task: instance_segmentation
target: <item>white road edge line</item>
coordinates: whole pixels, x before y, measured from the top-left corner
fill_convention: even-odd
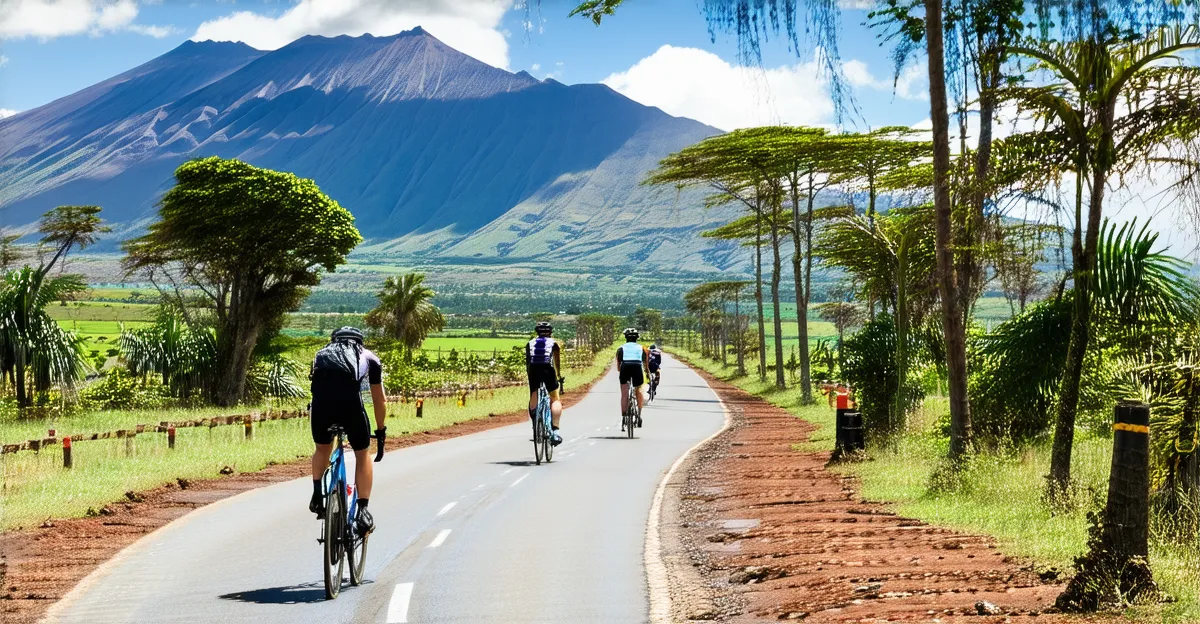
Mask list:
[[[506,475],[515,470],[515,467],[510,467],[502,472],[501,475],[502,476]]]
[[[453,508],[456,504],[456,502],[449,502],[439,510],[436,515],[440,517],[445,514]]]
[[[437,534],[433,540],[426,548],[436,548],[442,545],[446,540],[451,532],[451,529],[443,529]]]
[[[413,589],[414,583],[401,583],[396,585],[389,604],[387,615],[387,624],[400,624],[407,623],[407,614]]]
[[[673,463],[657,486],[648,518],[644,551],[644,566],[646,570],[649,599],[649,623],[654,624],[671,624],[671,594],[669,576],[662,555],[662,546],[660,530],[663,502],[667,485],[680,465],[696,450],[726,430],[731,424],[730,412],[715,390],[709,386],[721,405],[726,420],[720,429],[687,450]]]
[[[526,473],[513,482],[510,487],[514,487],[528,477],[530,473]]]
[[[573,443],[583,438],[583,436],[578,436],[568,441],[568,443]]]

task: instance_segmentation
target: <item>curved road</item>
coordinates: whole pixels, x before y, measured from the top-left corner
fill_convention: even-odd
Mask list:
[[[305,509],[311,487],[305,478],[247,492],[195,511],[135,543],[83,581],[51,611],[48,621],[79,623],[250,622],[388,623],[463,622],[631,623],[647,621],[648,603],[643,557],[646,524],[655,490],[667,468],[686,450],[721,427],[725,417],[715,395],[697,374],[668,358],[659,399],[644,411],[645,426],[632,441],[620,433],[617,380],[611,370],[584,399],[563,414],[564,441],[550,465],[534,466],[527,423],[391,452],[376,468],[376,485],[371,507],[379,527],[370,540],[365,585],[344,588],[336,601],[324,601],[318,523]]]

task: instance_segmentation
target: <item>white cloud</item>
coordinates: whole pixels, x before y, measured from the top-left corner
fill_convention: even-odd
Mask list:
[[[134,24],[138,11],[137,3],[133,0],[4,0],[0,5],[0,39],[11,38],[36,37],[43,39],[87,33],[96,36],[111,32],[128,31],[159,37],[170,33],[165,27]]]
[[[865,62],[855,59],[842,62],[842,72],[847,82],[853,87],[892,92],[898,98],[908,100],[928,100],[927,85],[927,70],[925,65],[920,62],[910,64],[903,69],[898,77],[889,76],[884,79],[878,78],[871,72],[870,68]]]
[[[393,0],[299,0],[294,6],[276,17],[242,10],[201,24],[191,39],[197,40],[240,41],[260,49],[277,49],[300,37],[311,34],[328,36],[373,34],[383,36],[420,26],[449,45],[486,63],[503,68],[508,67],[508,44],[499,27],[502,18],[514,0],[408,0],[401,2]]]
[[[6,118],[14,115],[20,112],[12,109],[0,108],[0,119]]]
[[[928,71],[925,64],[918,62],[909,65],[903,69],[895,81],[895,93],[897,97],[910,100],[928,100]]]
[[[133,32],[159,39],[164,38],[173,34],[178,31],[170,26],[145,25],[135,24],[131,24],[126,29]]]
[[[886,85],[875,78],[870,72],[869,68],[865,62],[855,59],[853,59],[842,63],[842,69],[843,75],[849,84],[855,87],[881,88]]]
[[[541,67],[540,63],[533,63],[531,66],[531,71],[535,72],[540,70],[542,68]]]
[[[689,117],[724,130],[772,124],[815,125],[829,122],[835,109],[815,62],[765,69],[731,65],[716,55],[703,50],[665,45],[624,72],[612,74],[601,82],[642,104],[656,106],[673,115]]]
[[[3,67],[7,65],[10,59],[6,56],[2,55],[0,55],[0,67]]]

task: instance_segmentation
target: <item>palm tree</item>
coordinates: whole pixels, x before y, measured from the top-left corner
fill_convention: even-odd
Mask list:
[[[388,277],[383,287],[377,294],[380,304],[366,315],[365,320],[369,326],[380,330],[387,336],[397,341],[405,348],[406,360],[410,360],[414,349],[418,348],[429,334],[441,330],[446,323],[442,312],[430,301],[436,293],[424,284],[425,274],[409,273],[403,275]]]
[[[193,328],[187,325],[176,311],[162,309],[152,327],[122,331],[118,344],[129,371],[136,375],[159,374],[163,384],[177,397],[188,398],[193,391],[207,387],[213,381],[212,374],[216,359],[216,339],[214,331],[207,328]]]
[[[69,386],[82,377],[88,368],[83,338],[63,329],[46,313],[45,308],[54,301],[68,298],[86,288],[77,275],[62,275],[47,279],[37,270],[27,266],[21,269],[8,271],[0,288],[0,372],[13,383],[17,391],[18,405],[25,407],[31,404],[27,391],[27,376],[32,373],[34,389],[39,392],[47,390],[55,383]]]
[[[1066,366],[1061,385],[1050,472],[1051,493],[1064,492],[1070,480],[1070,464],[1083,365],[1091,336],[1092,290],[1107,184],[1114,174],[1120,175],[1163,160],[1159,152],[1164,146],[1177,145],[1200,134],[1200,95],[1200,73],[1178,62],[1177,53],[1200,48],[1200,32],[1194,27],[1157,29],[1148,36],[1131,42],[1105,30],[1078,41],[1012,47],[1011,54],[1035,60],[1039,67],[1051,73],[1058,82],[1046,86],[1010,88],[1003,94],[1033,112],[1047,125],[1043,131],[1029,138],[1051,142],[1070,158],[1060,166],[1076,174],[1076,196],[1072,252],[1075,299]],[[1086,222],[1084,215],[1084,189],[1088,190]]]

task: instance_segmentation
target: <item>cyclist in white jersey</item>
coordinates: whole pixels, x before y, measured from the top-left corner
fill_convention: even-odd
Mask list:
[[[552,337],[553,326],[548,322],[538,322],[535,329],[537,336],[529,341],[526,346],[527,373],[530,391],[529,412],[531,418],[535,418],[539,386],[544,384],[550,396],[552,420],[552,444],[556,446],[562,442],[559,427],[562,410],[559,391],[562,378],[559,373],[561,369],[561,347]]]
[[[627,384],[631,383],[635,384],[639,411],[644,408],[645,398],[642,388],[648,376],[649,358],[647,350],[637,343],[639,336],[638,330],[634,328],[627,328],[623,332],[627,342],[618,348],[616,356],[621,387],[620,397],[621,413],[624,414],[627,408]],[[638,426],[642,426],[639,417]]]

